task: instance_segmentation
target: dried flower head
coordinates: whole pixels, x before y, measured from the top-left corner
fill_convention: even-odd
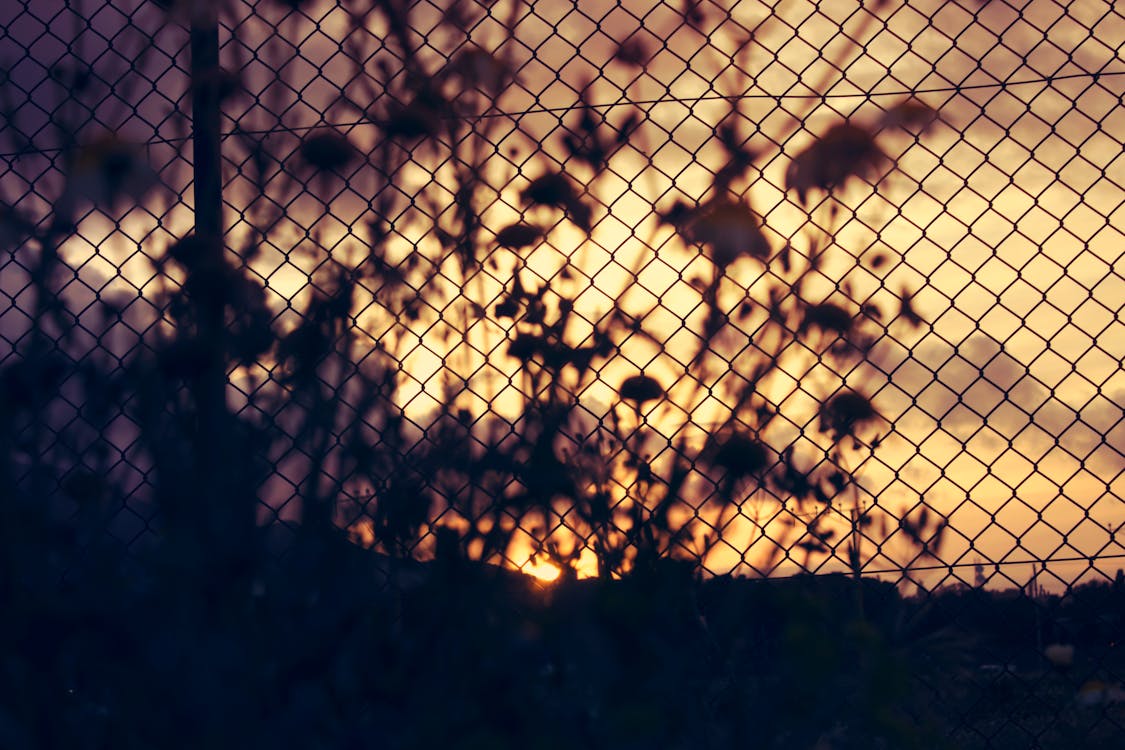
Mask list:
[[[641,374],[629,377],[624,380],[619,390],[620,395],[623,400],[634,402],[638,408],[646,402],[663,398],[665,394],[663,387],[652,377]]]
[[[829,191],[841,187],[850,177],[869,178],[886,159],[886,155],[875,142],[872,133],[861,127],[846,122],[835,125],[792,160],[785,174],[786,189],[796,190],[801,203],[806,204],[808,192],[814,188]]]
[[[308,135],[302,142],[299,149],[300,156],[309,166],[320,172],[338,172],[347,166],[358,156],[358,152],[345,135],[331,129],[323,129]]]

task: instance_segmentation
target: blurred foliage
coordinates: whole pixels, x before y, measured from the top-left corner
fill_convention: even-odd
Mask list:
[[[215,248],[190,233],[167,248],[156,269],[169,290],[157,303],[165,314],[126,357],[69,354],[80,327],[62,301],[60,249],[90,206],[109,213],[145,198],[154,178],[139,149],[118,139],[66,130],[65,183],[48,218],[0,204],[0,241],[27,262],[36,308],[31,330],[0,369],[0,585],[6,612],[0,624],[0,745],[6,748],[297,747],[680,747],[935,748],[947,730],[914,677],[960,669],[969,651],[930,636],[949,626],[915,627],[928,605],[902,599],[892,586],[861,578],[869,548],[902,531],[917,556],[939,544],[945,520],[926,512],[880,525],[860,502],[853,468],[878,445],[881,420],[868,395],[839,377],[829,384],[800,381],[819,404],[815,415],[794,416],[764,394],[810,359],[839,374],[862,359],[886,325],[921,324],[904,290],[898,311],[858,305],[845,288],[826,298],[811,291],[813,277],[829,273],[842,192],[851,182],[874,179],[894,158],[879,141],[883,127],[922,130],[933,115],[916,101],[899,104],[871,125],[838,122],[791,159],[785,182],[810,215],[803,231],[782,244],[751,204],[749,191],[767,144],[751,146],[736,107],[716,130],[726,157],[705,197],[659,207],[662,226],[706,261],[690,280],[701,315],[686,380],[672,384],[636,365],[624,374],[631,342],[666,343],[649,322],[616,303],[595,322],[578,315],[577,268],[545,280],[528,269],[531,251],[596,231],[599,186],[624,143],[645,131],[640,110],[610,122],[583,86],[574,125],[511,192],[521,215],[494,232],[482,220],[487,196],[497,194],[488,141],[500,119],[482,117],[517,76],[502,56],[468,44],[440,66],[417,51],[406,2],[386,0],[351,9],[357,27],[379,22],[389,54],[375,59],[353,40],[356,76],[337,102],[379,125],[380,135],[369,149],[342,128],[235,133],[247,177],[264,197],[243,217],[254,226],[244,247]],[[251,266],[284,215],[285,195],[313,192],[330,204],[334,184],[369,179],[368,243],[357,256],[308,238],[323,259],[291,325],[283,324]],[[438,378],[441,405],[426,425],[411,422],[403,408],[404,343],[412,332],[444,320],[451,353],[486,316],[509,332],[505,345],[487,351],[522,395],[514,420],[472,410],[475,382],[450,353]],[[757,524],[759,538],[772,532],[775,552],[754,564],[763,575],[794,554],[811,570],[830,558],[844,561],[852,576],[801,577],[780,583],[700,575],[723,530],[754,501],[793,511]],[[703,393],[721,393],[725,414],[696,444],[656,427],[658,409],[698,403]],[[148,496],[116,482],[123,451],[106,436],[122,414],[136,430],[126,460],[142,468]],[[549,590],[510,569],[526,539],[535,558],[562,569],[561,581]],[[391,178],[412,161],[435,164],[434,189],[415,196],[393,191]],[[578,397],[592,382],[611,376],[620,399],[603,414],[591,413]],[[109,519],[125,511],[138,514],[145,533],[125,541],[105,532]],[[479,10],[455,1],[441,21],[446,32],[464,35]],[[219,72],[196,81],[228,101],[242,95],[234,77]],[[406,223],[428,222],[416,247],[403,256],[394,237]],[[78,410],[92,437],[57,428],[64,401]],[[280,476],[298,499],[288,508],[271,506],[266,486]],[[357,325],[359,298],[373,290],[365,305],[385,326],[374,338]],[[643,66],[644,46],[625,41],[613,64]],[[505,289],[496,300],[475,293],[485,268]],[[703,4],[684,3],[684,23],[701,23]],[[598,577],[576,580],[588,552]],[[105,319],[121,323],[124,311],[106,302]],[[499,247],[513,263],[503,270],[491,254]],[[238,368],[251,373],[233,394]]]

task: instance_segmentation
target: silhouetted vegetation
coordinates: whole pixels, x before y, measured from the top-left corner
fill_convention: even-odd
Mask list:
[[[994,705],[975,702],[983,664],[1007,663],[1053,639],[1112,651],[1102,614],[1121,620],[1121,590],[1084,588],[1062,603],[971,590],[904,599],[893,585],[862,576],[875,548],[897,538],[917,561],[939,545],[946,520],[928,510],[904,518],[863,504],[856,474],[888,429],[863,388],[847,376],[889,326],[921,326],[909,290],[866,299],[839,280],[841,196],[854,183],[877,179],[896,162],[885,129],[922,130],[937,114],[915,100],[832,124],[789,160],[786,182],[809,221],[788,238],[770,228],[750,196],[763,159],[778,157],[776,145],[756,140],[737,103],[715,127],[724,164],[701,196],[674,195],[654,206],[665,241],[702,259],[684,276],[683,321],[694,337],[674,355],[683,373],[640,351],[671,349],[669,334],[624,302],[642,271],[595,318],[583,295],[593,282],[573,259],[608,210],[598,197],[614,159],[646,129],[642,110],[594,108],[593,83],[583,88],[567,129],[513,175],[497,164],[495,101],[519,77],[502,54],[460,44],[442,65],[418,51],[406,2],[385,0],[353,12],[355,26],[384,28],[382,38],[357,35],[346,44],[356,73],[332,107],[367,119],[374,137],[324,123],[306,132],[277,121],[234,131],[227,143],[246,188],[243,235],[220,248],[191,231],[154,253],[160,316],[147,320],[123,297],[96,301],[106,328],[91,332],[65,303],[64,282],[76,276],[58,252],[93,207],[111,215],[148,200],[155,175],[135,146],[62,120],[63,176],[49,210],[0,203],[0,241],[27,268],[31,320],[0,367],[0,671],[0,746],[7,748],[298,747],[478,748],[631,747],[924,748],[985,746],[964,730],[972,715],[991,721],[1036,688],[1020,677],[1043,664],[1003,668],[1016,681]],[[310,194],[330,208],[345,184],[362,193],[364,242],[337,246],[314,227],[297,243],[317,256],[309,284],[282,310],[253,262],[289,240],[282,228],[301,219],[287,203]],[[709,573],[706,563],[739,517],[771,544],[745,566],[766,577],[783,562],[835,574],[763,581]],[[233,69],[193,81],[227,103],[246,96]],[[411,373],[408,342],[422,335],[442,361],[433,373]],[[415,375],[438,404],[425,419],[406,410],[403,393]],[[461,39],[478,11],[454,2],[440,28]],[[517,572],[524,556],[562,571],[550,586]],[[647,57],[642,43],[623,43],[612,64],[640,66]],[[617,401],[600,410],[581,395],[608,382]],[[141,318],[136,344],[118,352],[109,339]],[[558,249],[566,259],[547,270],[530,257],[539,247]],[[132,537],[109,531],[123,512],[139,519]],[[400,190],[415,164],[429,173],[421,190]],[[715,402],[705,430],[691,416],[708,396]],[[704,8],[686,2],[683,23],[702,23]]]

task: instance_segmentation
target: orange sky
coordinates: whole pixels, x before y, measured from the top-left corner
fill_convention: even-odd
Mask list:
[[[914,333],[895,327],[849,381],[866,385],[895,431],[859,475],[869,498],[893,510],[922,499],[949,516],[952,530],[940,557],[950,563],[1125,554],[1125,541],[1111,532],[1125,522],[1125,446],[1122,300],[1125,296],[1122,165],[1125,17],[1105,2],[948,2],[888,3],[873,21],[854,3],[781,2],[772,12],[758,3],[735,3],[725,23],[712,11],[701,26],[711,43],[668,8],[641,1],[536,2],[517,25],[517,39],[497,52],[520,70],[518,81],[495,105],[506,112],[574,104],[576,81],[596,75],[590,99],[598,103],[640,101],[647,124],[614,161],[614,172],[594,190],[604,204],[590,238],[565,226],[548,238],[554,248],[578,248],[570,262],[594,283],[578,297],[576,311],[594,319],[620,297],[633,269],[643,268],[623,305],[652,313],[650,324],[662,330],[675,325],[686,301],[699,298],[683,281],[700,263],[655,222],[651,207],[702,195],[717,164],[713,132],[728,105],[699,96],[743,94],[744,131],[757,127],[760,141],[785,138],[784,155],[792,156],[843,115],[869,122],[908,89],[940,112],[940,121],[919,141],[889,133],[881,143],[902,157],[877,188],[855,188],[842,197],[853,213],[836,237],[840,254],[888,253],[893,260],[885,289],[917,288],[916,308],[930,325]],[[159,248],[190,224],[190,211],[180,205],[159,220],[136,211],[119,225],[91,216],[65,254],[90,283],[144,287],[150,273],[136,247]],[[322,3],[309,6],[320,30],[306,20],[281,26],[283,37],[299,45],[300,57],[287,70],[304,93],[287,125],[314,125],[349,70],[338,61],[343,14]],[[328,247],[349,236],[348,224],[366,205],[361,180],[325,220],[312,200],[295,207],[256,267],[280,302],[298,292],[315,259],[286,252],[315,220]],[[796,232],[804,215],[781,186],[787,157],[767,158],[748,195],[776,242]],[[420,416],[437,403],[424,392],[443,355],[434,340],[415,337],[403,397]],[[145,122],[183,92],[183,78],[169,72],[122,129],[145,139]],[[624,354],[635,362],[657,357],[646,371],[669,384],[684,347],[659,353],[638,344]],[[633,30],[654,55],[642,72],[610,60],[618,42]],[[636,367],[618,363],[582,396],[591,405],[612,404],[619,380]],[[558,140],[559,113],[522,116],[522,136]],[[564,257],[546,246],[529,258],[529,269],[550,277]],[[493,173],[508,186],[500,198],[512,207],[524,182],[502,163]],[[503,203],[484,215],[486,226],[497,230],[517,214]],[[502,37],[497,22],[480,25],[473,40],[489,49]],[[669,408],[653,417],[671,435],[685,415]],[[848,271],[856,286],[880,295],[878,276]],[[1050,568],[1068,581],[1081,574],[1085,563],[1060,563]],[[493,345],[507,334],[494,323],[474,334]],[[374,128],[357,125],[350,134],[360,146],[373,142]],[[12,35],[0,41],[0,58],[22,57]],[[248,68],[247,84],[263,85],[268,66]],[[35,42],[39,60],[57,53],[49,39]],[[722,571],[738,560],[730,550],[711,562]],[[30,123],[36,119],[36,94],[20,107]],[[238,32],[244,44],[267,28],[249,25]],[[430,177],[416,169],[401,180],[421,186]],[[3,172],[0,185],[18,194],[14,172]],[[749,262],[733,270],[745,284],[755,271]],[[789,137],[793,113],[802,115],[805,129]],[[186,179],[183,168],[163,173],[176,186]],[[167,55],[156,54],[151,71],[171,67]],[[500,281],[482,289],[486,301],[500,294]],[[1005,569],[1016,580],[1027,580],[1027,566]],[[726,539],[736,548],[745,529],[735,526]],[[512,135],[508,143],[528,152],[526,139]],[[27,82],[38,73],[29,67],[15,71]],[[250,127],[263,122],[259,111],[243,120]],[[840,24],[862,47],[839,37]],[[508,4],[500,2],[493,17],[505,18]],[[628,112],[624,107],[610,111],[611,122]],[[11,268],[4,284],[19,286]],[[828,93],[821,103],[800,97]],[[167,161],[176,149],[155,149]],[[92,295],[75,286],[74,300]],[[227,195],[238,206],[239,188]]]

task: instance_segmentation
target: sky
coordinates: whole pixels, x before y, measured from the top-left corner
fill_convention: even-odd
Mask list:
[[[833,252],[862,262],[830,270],[876,300],[911,287],[922,327],[894,325],[846,380],[867,389],[892,429],[859,473],[865,501],[900,511],[921,501],[949,516],[951,530],[939,558],[971,581],[974,562],[998,563],[1002,582],[1026,582],[1033,560],[1046,560],[1061,583],[1087,576],[1089,556],[1109,575],[1124,562],[1125,486],[1124,264],[1125,16],[1110,3],[1036,0],[880,3],[807,3],[703,2],[697,29],[683,23],[679,3],[584,1],[517,3],[515,38],[500,46],[511,4],[499,1],[472,31],[471,41],[517,71],[515,82],[494,102],[496,155],[486,169],[500,189],[483,222],[494,231],[517,217],[518,191],[543,169],[535,142],[557,143],[582,82],[592,80],[588,96],[615,124],[636,109],[644,124],[615,157],[612,171],[591,188],[600,205],[590,235],[563,225],[525,259],[528,277],[552,278],[566,261],[577,271],[575,311],[594,320],[617,301],[663,332],[701,324],[683,308],[699,298],[687,281],[703,267],[699,254],[658,224],[653,208],[702,197],[722,159],[714,130],[737,94],[749,144],[763,153],[746,193],[775,247],[797,234],[808,216],[783,186],[788,161],[842,117],[870,125],[909,91],[939,114],[926,134],[884,133],[878,142],[898,157],[874,185],[854,185],[838,197],[845,209]],[[129,311],[140,323],[153,315],[143,298],[154,282],[147,258],[191,226],[189,153],[175,112],[187,93],[185,33],[152,4],[86,2],[73,14],[52,0],[29,0],[0,8],[0,57],[14,125],[49,146],[48,116],[62,103],[89,134],[103,129],[145,144],[162,185],[145,205],[117,221],[92,213],[63,252],[78,274],[65,294],[73,308],[85,309],[97,292],[142,298]],[[345,13],[325,2],[306,3],[303,17],[284,17],[281,3],[225,5],[224,64],[241,70],[250,95],[230,102],[225,128],[298,128],[341,122],[360,149],[374,149],[377,130],[335,100],[355,72],[346,59],[346,39],[375,48],[384,28],[351,38]],[[326,209],[313,195],[273,196],[288,206],[255,266],[278,306],[300,296],[317,260],[309,234],[342,255],[366,241],[362,218],[376,180],[361,170]],[[637,341],[580,396],[594,414],[614,403],[619,380],[641,367],[672,389],[689,346],[674,337],[663,352]],[[404,356],[403,404],[421,420],[436,407],[443,346],[431,329],[400,332]],[[10,154],[0,161],[0,199],[42,212],[60,183],[58,154]],[[68,87],[49,74],[70,49],[92,64],[101,103],[82,111],[67,103]],[[0,328],[10,340],[27,325],[20,266],[0,258]],[[227,139],[228,212],[233,246],[245,233],[249,186],[237,167],[244,151]],[[746,573],[751,530],[744,521],[731,527],[709,567]],[[721,418],[713,403],[689,410],[669,407],[655,410],[651,422],[667,435]],[[518,402],[504,376],[515,364],[492,356],[495,380],[481,384],[501,418]],[[498,251],[498,271],[479,278],[481,300],[498,300],[516,257]],[[399,169],[394,186],[408,195],[433,184],[422,158]],[[639,68],[614,59],[618,45],[632,34],[650,58]],[[486,352],[509,335],[500,323],[481,323],[471,334]],[[461,41],[435,33],[418,53],[424,65],[438,66],[437,52]],[[747,259],[729,269],[736,282],[754,289],[756,267]],[[438,22],[434,6],[418,3],[413,26],[424,31]],[[362,322],[375,340],[388,335],[388,323],[375,314]],[[878,253],[892,260],[878,275],[865,263]],[[902,563],[891,552],[870,562],[873,570]],[[424,243],[417,227],[406,226],[403,240]],[[278,149],[294,149],[297,137],[278,136]],[[477,369],[479,357],[455,366]],[[118,330],[123,348],[132,334]]]

